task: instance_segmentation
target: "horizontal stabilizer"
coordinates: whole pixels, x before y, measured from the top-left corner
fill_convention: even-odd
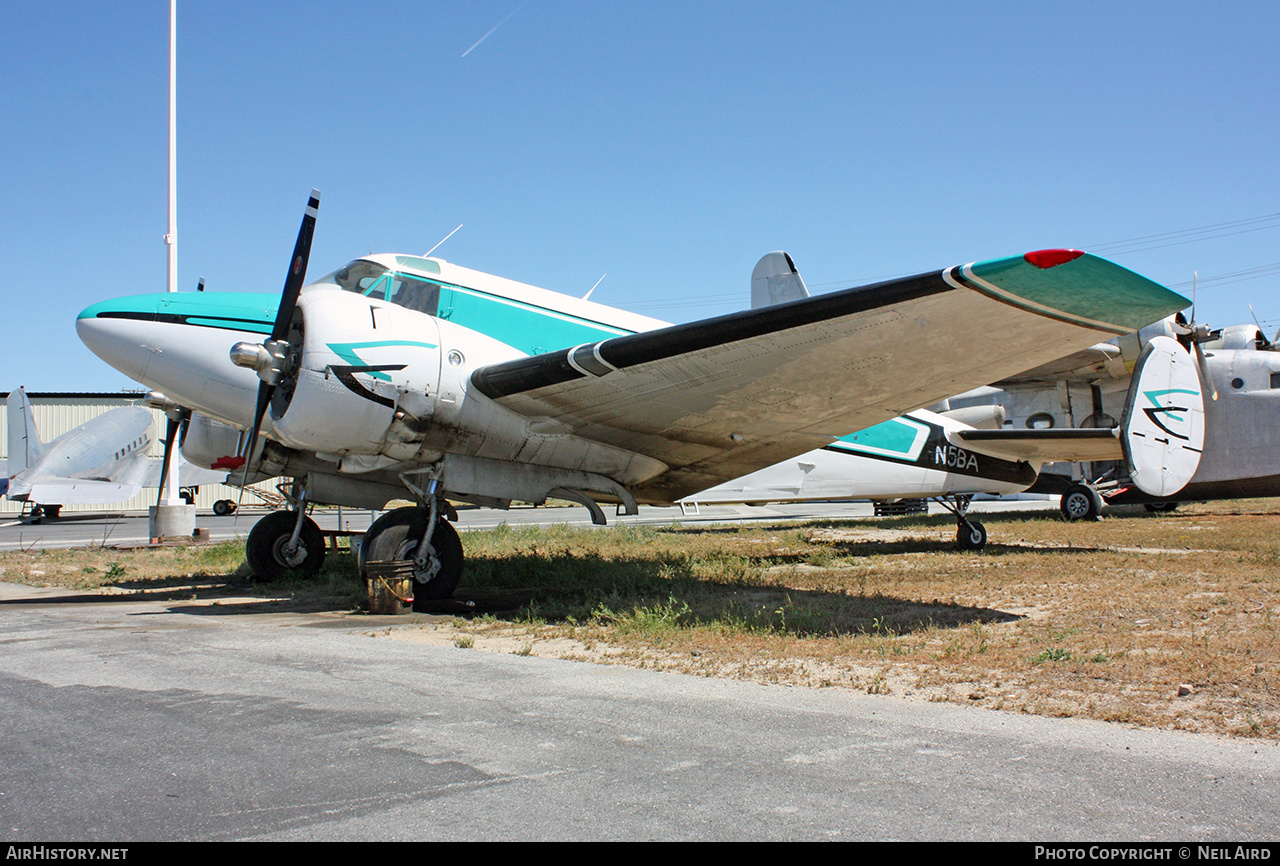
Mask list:
[[[131,499],[140,492],[141,487],[135,484],[90,480],[66,479],[54,481],[41,482],[31,485],[25,496],[27,501],[45,504],[71,505],[84,504],[100,504],[122,502]]]
[[[1086,462],[1122,459],[1123,455],[1118,428],[1101,429],[1052,428],[1021,430],[1006,429],[996,430],[962,430],[951,434],[967,448],[976,452],[1007,460],[1021,460],[1038,464],[1061,461]]]
[[[1168,337],[1156,337],[1150,341],[1137,362],[1122,421],[1124,454],[1127,468],[1134,484],[1149,496],[1173,496],[1190,481],[1198,468],[1205,436],[1203,392],[1195,359],[1175,340]]]
[[[976,405],[952,409],[948,408],[938,412],[942,416],[974,428],[993,430],[1002,429],[1005,422],[1007,413],[1004,407],[1000,405]]]

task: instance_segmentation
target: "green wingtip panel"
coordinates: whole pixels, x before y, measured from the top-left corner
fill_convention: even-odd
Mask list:
[[[971,267],[974,275],[1025,301],[1059,311],[1067,316],[1113,325],[1119,332],[1128,333],[1164,318],[1191,305],[1189,300],[1151,280],[1100,257],[1085,254],[1073,260],[1045,269],[1034,266],[1020,256],[977,263]]]

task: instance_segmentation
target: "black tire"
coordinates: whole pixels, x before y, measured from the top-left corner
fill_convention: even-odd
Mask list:
[[[246,559],[256,579],[262,583],[288,577],[310,578],[320,571],[326,552],[324,538],[317,525],[308,517],[304,518],[299,540],[299,555],[292,561],[285,557],[282,549],[292,535],[297,517],[294,512],[276,511],[260,519],[250,531],[246,545]]]
[[[43,516],[50,518],[57,518],[60,516],[61,504],[47,504],[42,506],[43,510]]]
[[[1170,502],[1145,503],[1144,508],[1151,513],[1170,513],[1176,510],[1179,504],[1177,501]]]
[[[213,506],[213,511],[216,516],[227,516],[235,513],[237,507],[234,501],[227,499],[216,500]]]
[[[987,543],[987,532],[982,523],[975,521],[969,521],[959,525],[957,531],[957,544],[959,549],[963,551],[981,551]]]
[[[178,495],[186,505],[193,505],[195,497],[193,492],[189,490],[181,490]]]
[[[360,558],[362,577],[367,562],[407,560],[411,559],[425,530],[428,514],[425,508],[409,507],[394,510],[383,515],[370,526],[362,541]],[[452,525],[440,516],[431,542],[441,563],[439,571],[429,579],[415,571],[414,595],[414,611],[421,610],[426,602],[450,598],[461,579],[465,555],[458,534]]]
[[[1090,487],[1080,484],[1073,484],[1062,495],[1060,502],[1060,510],[1067,521],[1090,520],[1096,520],[1100,514],[1101,504],[1099,495]]]

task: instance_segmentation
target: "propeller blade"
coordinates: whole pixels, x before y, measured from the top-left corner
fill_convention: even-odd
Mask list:
[[[287,337],[306,273],[318,211],[320,191],[312,189],[303,217],[283,289],[280,303],[270,339],[276,342],[282,341]],[[244,480],[248,479],[248,464],[252,457],[265,415],[276,386],[264,379],[259,385],[253,424],[246,445],[246,450],[240,455],[244,460],[243,464]]]
[[[262,424],[275,387],[262,382],[259,386],[253,425],[246,443],[245,451],[240,455],[244,460],[243,466],[246,482],[248,477],[247,468],[253,454]]]
[[[320,191],[312,189],[295,245],[272,333],[272,340],[283,340],[287,335],[307,269],[320,198]]]
[[[1203,349],[1198,341],[1193,344],[1198,369],[1203,387],[1209,392],[1210,399],[1214,401],[1218,400],[1218,394],[1207,366],[1207,361]]]

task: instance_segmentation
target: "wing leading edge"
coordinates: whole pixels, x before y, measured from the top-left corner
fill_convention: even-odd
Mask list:
[[[481,368],[472,375],[473,387],[511,409],[534,419],[549,418],[570,426],[576,435],[628,449],[661,460],[670,470],[632,490],[640,501],[667,502],[748,473],[921,406],[1048,361],[1095,342],[1099,333],[1122,334],[1188,305],[1186,299],[1111,262],[1074,251],[1044,251],[1059,254],[1045,261],[1043,253],[973,264],[595,343]]]

